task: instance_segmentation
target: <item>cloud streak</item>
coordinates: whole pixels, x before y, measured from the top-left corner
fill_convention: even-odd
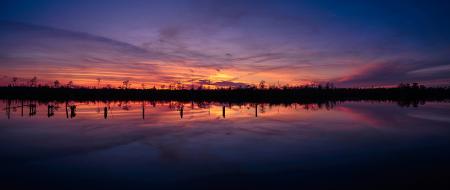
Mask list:
[[[414,1],[405,4],[394,2],[360,2],[286,1],[265,0],[256,2],[252,1],[193,1],[189,0],[169,1],[132,1],[125,3],[121,1],[113,1],[106,3],[99,1],[90,2],[78,1],[71,3],[57,1],[37,3],[18,0],[0,4],[0,21],[0,67],[3,75],[30,78],[34,76],[47,81],[73,79],[85,85],[94,85],[97,77],[104,78],[104,82],[120,85],[122,80],[159,85],[177,82],[190,83],[201,80],[210,80],[220,86],[223,81],[241,84],[256,84],[263,79],[270,84],[300,84],[310,81],[322,82],[333,81],[343,86],[351,86],[379,84],[390,85],[400,82],[443,81],[448,80],[450,31],[446,18],[448,3],[421,3]],[[7,84],[9,79],[2,79],[1,84]],[[417,11],[416,7],[421,7],[422,11]]]
[[[364,86],[377,85],[394,85],[401,82],[415,82],[444,84],[448,84],[450,81],[450,60],[445,59],[437,61],[417,60],[392,60],[374,63],[367,65],[344,77],[337,79],[337,83],[344,85]]]

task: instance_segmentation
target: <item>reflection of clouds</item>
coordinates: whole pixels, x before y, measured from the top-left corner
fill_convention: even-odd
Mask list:
[[[398,134],[409,136],[417,136],[431,134],[447,128],[448,120],[443,120],[442,113],[447,113],[448,109],[433,105],[427,105],[412,109],[401,108],[391,103],[345,103],[339,104],[333,109],[306,110],[299,106],[266,105],[265,113],[259,113],[258,118],[254,117],[253,105],[232,106],[232,108],[226,108],[227,118],[221,118],[222,105],[214,103],[207,106],[200,107],[191,103],[177,103],[184,106],[185,117],[180,118],[177,109],[172,109],[169,105],[176,102],[145,103],[145,119],[141,118],[142,102],[128,102],[111,102],[110,105],[121,105],[121,107],[111,106],[110,114],[106,120],[102,118],[102,112],[97,113],[97,107],[106,107],[109,103],[77,103],[77,116],[72,119],[66,119],[64,109],[57,110],[54,117],[46,118],[46,104],[39,104],[36,117],[20,117],[20,113],[13,113],[11,121],[1,116],[2,124],[0,138],[0,151],[9,153],[3,158],[19,161],[61,158],[74,156],[81,157],[135,144],[146,145],[141,149],[159,153],[157,159],[170,162],[176,162],[185,160],[222,159],[224,155],[213,150],[219,149],[234,152],[236,147],[245,148],[240,150],[239,155],[247,155],[244,150],[262,144],[267,145],[268,151],[274,151],[286,145],[294,145],[299,142],[308,143],[304,147],[317,146],[313,143],[320,143],[338,141],[344,137],[356,140],[359,133],[373,132],[373,127]],[[420,126],[428,125],[430,119],[434,120],[433,125],[425,128]],[[123,105],[129,105],[129,110],[122,109]],[[371,139],[378,135],[370,135]],[[203,155],[200,159],[197,155]],[[2,107],[6,106],[3,101]]]
[[[344,112],[348,114],[355,120],[361,122],[366,123],[372,126],[382,126],[385,120],[381,120],[372,117],[373,114],[365,112],[364,109],[362,112],[361,110],[349,107],[342,106],[338,106],[336,109],[340,111]]]
[[[443,114],[427,113],[419,112],[418,113],[414,113],[408,114],[408,116],[415,118],[421,119],[428,120],[436,122],[443,122],[450,123],[450,117],[449,119],[448,115]]]
[[[336,110],[347,113],[356,121],[362,123],[366,123],[371,126],[377,128],[391,130],[389,129],[396,128],[406,130],[422,126],[428,126],[430,121],[439,122],[435,126],[440,126],[449,121],[443,116],[449,112],[448,109],[437,104],[428,105],[426,104],[420,107],[420,109],[411,109],[394,106],[389,103],[370,103],[366,104],[354,103],[347,103],[336,107]],[[441,104],[447,104],[446,102]]]

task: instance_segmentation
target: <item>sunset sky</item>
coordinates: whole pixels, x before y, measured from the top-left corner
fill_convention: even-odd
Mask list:
[[[97,0],[93,1],[75,0],[1,0],[0,5],[0,85],[8,85],[14,77],[19,77],[18,83],[24,83],[35,75],[42,84],[57,80],[64,84],[72,80],[76,85],[97,86],[97,78],[101,79],[100,86],[111,85],[118,86],[128,79],[134,88],[140,88],[142,83],[149,87],[167,85],[178,81],[185,84],[211,84],[224,87],[255,84],[264,79],[268,84],[295,85],[333,81],[338,87],[361,87],[375,85],[389,86],[404,82],[418,82],[428,85],[450,84],[450,1],[430,0],[426,1],[400,0],[335,1],[313,0],[308,1],[256,0],[251,1],[189,0],[136,1],[114,0]]]

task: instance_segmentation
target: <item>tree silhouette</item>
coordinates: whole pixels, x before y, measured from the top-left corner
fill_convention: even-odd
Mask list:
[[[334,84],[331,82],[327,82],[325,88],[328,89],[333,89],[334,88]]]
[[[125,80],[124,82],[123,80],[123,85],[124,89],[128,89],[129,85],[129,80]]]
[[[31,78],[29,82],[31,87],[36,87],[37,79],[37,78],[35,75],[32,79]]]
[[[144,90],[140,89],[118,90],[123,88],[113,88],[109,85],[102,89],[95,89],[78,86],[71,88],[72,82],[67,83],[67,88],[62,88],[34,87],[36,79],[29,81],[32,86],[26,87],[0,87],[0,97],[11,99],[60,100],[67,100],[68,98],[76,100],[124,100],[128,99],[133,100],[154,100],[207,101],[230,102],[262,102],[279,103],[302,102],[318,102],[327,107],[326,101],[353,101],[364,100],[387,101],[396,101],[402,106],[418,105],[426,101],[441,101],[450,99],[450,87],[427,87],[417,84],[403,84],[401,88],[334,88],[331,84],[322,86],[317,84],[305,85],[298,86],[294,85],[290,86],[287,85],[282,89],[275,88],[269,89],[264,85],[264,89],[258,88],[254,85],[250,88],[237,88],[231,89],[225,88],[190,90]],[[130,84],[125,81],[125,87],[128,88]]]
[[[67,84],[67,88],[72,88],[73,86],[73,81],[69,81]]]
[[[181,90],[183,89],[182,82],[180,81],[176,81],[176,89]]]
[[[54,87],[57,88],[60,86],[60,82],[57,80],[56,80],[52,83],[54,83]]]
[[[101,78],[96,78],[97,82],[97,88],[101,88],[100,87]]]
[[[266,82],[263,80],[261,80],[259,84],[259,88],[261,89],[265,89],[266,86],[265,85]]]
[[[12,80],[12,86],[16,86],[16,84],[18,80],[18,78],[17,77],[13,77]]]

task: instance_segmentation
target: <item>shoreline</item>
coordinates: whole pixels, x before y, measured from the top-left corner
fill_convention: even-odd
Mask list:
[[[309,103],[335,101],[362,101],[366,100],[381,101],[417,102],[424,101],[445,101],[450,100],[450,88],[377,88],[365,89],[343,88],[324,89],[312,88],[284,89],[234,89],[204,90],[171,90],[149,89],[99,89],[77,88],[60,88],[38,87],[0,87],[0,99],[32,100],[51,101],[66,101],[70,100],[79,101],[102,101],[125,100],[174,101],[194,101],[199,102],[203,101],[210,102],[230,102],[234,103],[245,102],[287,103],[300,102]]]

